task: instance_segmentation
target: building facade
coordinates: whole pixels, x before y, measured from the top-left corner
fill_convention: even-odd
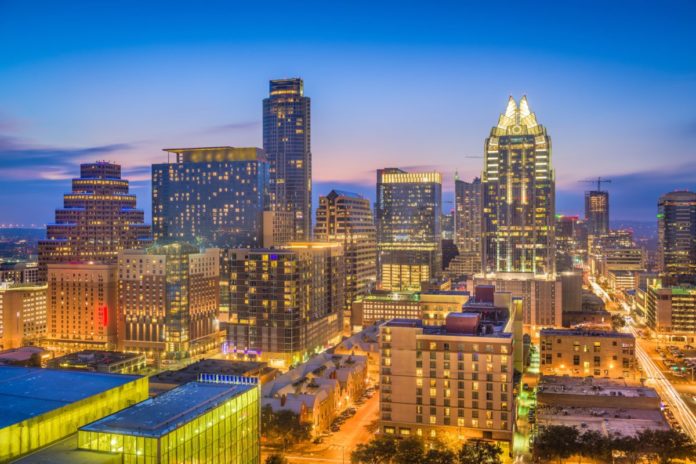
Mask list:
[[[696,193],[687,191],[677,191],[668,193],[660,197],[658,204],[658,267],[665,276],[675,281],[687,281],[696,284]]]
[[[369,292],[375,285],[377,277],[377,263],[376,234],[370,201],[355,193],[333,190],[328,195],[320,197],[315,230],[315,239],[319,241],[332,242],[337,242],[343,245],[345,259],[345,277],[344,293],[346,301],[345,312],[349,312],[353,301]]]
[[[165,149],[169,156],[175,156],[175,162],[152,165],[153,237],[159,243],[179,241],[225,247],[260,247],[262,242],[263,213],[269,202],[267,187],[268,183],[268,164],[264,151],[258,148],[216,147]]]
[[[686,342],[693,343],[696,339],[696,287],[688,285],[674,286],[663,286],[659,280],[650,283],[647,288],[646,297],[646,323],[660,338],[667,337],[686,338]]]
[[[394,168],[377,170],[377,189],[376,212],[379,276],[381,288],[388,290],[419,290],[422,282],[430,280],[441,273],[441,215],[442,209],[441,174],[436,172],[407,172]]]
[[[448,439],[463,440],[474,438],[510,443],[515,420],[513,390],[513,338],[510,332],[495,330],[484,336],[481,331],[481,313],[458,313],[449,315],[444,326],[424,326],[420,320],[395,319],[381,326],[380,341],[381,363],[380,392],[380,429],[382,433],[403,436],[421,436],[425,439]]]
[[[585,192],[585,219],[587,226],[587,233],[594,236],[601,236],[609,233],[609,194],[607,191],[596,190]]]
[[[228,251],[229,265],[229,286],[230,317],[227,327],[228,346],[227,351],[243,358],[261,359],[273,367],[286,368],[299,363],[312,354],[323,350],[340,339],[343,326],[343,311],[345,300],[343,295],[344,275],[344,259],[342,247],[339,243],[314,242],[293,242],[285,249],[237,249]]]
[[[201,251],[198,247],[180,243],[154,246],[144,250],[127,250],[120,253],[118,263],[118,339],[121,350],[145,353],[156,359],[178,359],[201,353],[220,346],[222,336],[220,332],[218,315],[219,307],[219,291],[220,253],[218,249],[208,249]]]
[[[4,350],[21,347],[30,342],[35,342],[46,336],[47,324],[47,284],[20,284],[0,283],[0,349]]]
[[[117,307],[116,264],[81,263],[48,264],[47,301],[47,329],[46,342],[49,349],[58,352],[70,352],[85,349],[114,349],[117,342]]]
[[[544,127],[537,122],[535,114],[530,111],[526,97],[522,97],[518,106],[511,96],[506,109],[486,140],[484,154],[485,158],[482,182],[483,196],[482,232],[483,236],[483,259],[482,264],[484,272],[531,272],[535,274],[553,274],[555,267],[555,241],[554,236],[555,214],[555,176],[551,161],[551,140]]]
[[[307,240],[311,239],[312,187],[312,169],[310,107],[310,98],[305,96],[302,78],[270,80],[269,97],[263,100],[263,147],[267,154],[270,168],[271,201],[272,209],[294,213],[294,222],[292,235],[294,240]]]
[[[450,262],[447,273],[454,276],[463,275],[471,275],[481,271],[481,244],[482,196],[481,182],[480,178],[476,178],[471,182],[467,182],[457,179],[455,181],[454,239],[459,254]]]
[[[64,195],[64,206],[56,210],[54,223],[47,225],[47,238],[39,242],[39,272],[42,279],[47,278],[47,265],[52,263],[87,262],[114,263],[120,250],[145,246],[151,241],[151,230],[149,225],[145,224],[143,211],[136,208],[136,196],[129,193],[129,182],[121,177],[121,165],[103,162],[84,164],[80,166],[80,178],[72,179],[72,192]]]
[[[541,329],[540,334],[540,352],[541,374],[550,375],[585,377],[591,376],[613,378],[633,379],[637,378],[635,351],[635,339],[632,334],[610,331],[598,331],[567,329]]]

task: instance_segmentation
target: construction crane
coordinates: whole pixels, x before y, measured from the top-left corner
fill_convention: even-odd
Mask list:
[[[601,191],[601,184],[605,184],[613,182],[611,181],[613,180],[602,178],[603,177],[598,177],[595,179],[588,179],[579,181],[579,182],[586,183],[592,183],[592,184],[596,183],[597,185],[597,191]]]

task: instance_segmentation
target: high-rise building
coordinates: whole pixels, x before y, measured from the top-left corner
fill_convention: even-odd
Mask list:
[[[357,298],[367,294],[374,287],[377,276],[377,257],[375,224],[369,200],[355,193],[336,190],[332,190],[328,195],[320,197],[315,230],[315,237],[316,241],[337,242],[343,245],[345,259],[345,278],[344,293],[346,301],[344,311],[349,312],[352,304]]]
[[[587,224],[588,234],[596,236],[606,235],[609,231],[609,195],[608,191],[594,190],[585,192],[585,220]]]
[[[580,244],[580,229],[577,216],[557,215],[555,229],[556,251],[556,272],[563,272],[571,271],[575,266],[576,262],[580,262],[581,247]]]
[[[168,154],[176,157],[175,162],[152,165],[153,237],[159,243],[179,241],[230,247],[259,247],[262,243],[263,212],[268,205],[268,164],[264,151],[258,148],[218,147],[164,149]]]
[[[422,282],[436,277],[441,271],[441,219],[442,209],[441,174],[437,172],[406,172],[395,167],[377,170],[376,216],[378,251],[379,277],[382,288],[388,290],[419,290]]]
[[[430,441],[451,438],[466,440],[472,438],[498,441],[505,447],[511,445],[515,415],[513,392],[513,381],[517,349],[521,353],[521,330],[515,323],[512,306],[506,307],[491,303],[467,303],[461,311],[448,314],[443,325],[428,326],[418,319],[394,319],[380,326],[380,352],[381,356],[380,387],[380,429],[387,435],[418,436]],[[507,295],[508,304],[514,303]]]
[[[230,319],[228,323],[228,350],[241,358],[254,358],[269,362],[273,367],[286,368],[302,361],[310,355],[323,350],[340,339],[343,326],[343,311],[345,300],[343,295],[344,273],[344,259],[342,247],[339,243],[313,242],[292,242],[284,249],[238,249],[226,251],[229,262],[229,283]]]
[[[219,291],[220,253],[218,249],[208,249],[201,251],[198,247],[183,243],[173,243],[165,245],[152,246],[144,250],[125,250],[118,255],[118,338],[120,347],[126,351],[144,352],[156,358],[179,359],[215,348],[221,340],[218,317]]]
[[[661,271],[668,278],[679,281],[684,280],[696,283],[696,193],[687,191],[674,191],[661,196],[658,203],[658,265]]]
[[[4,350],[23,346],[28,343],[37,341],[46,335],[46,296],[47,288],[45,284],[0,283],[0,349]]]
[[[455,179],[455,190],[454,231],[455,243],[459,254],[450,262],[447,272],[450,276],[470,275],[481,271],[481,239],[482,197],[481,180],[477,177],[471,182],[466,182],[459,179]]]
[[[531,272],[535,274],[554,274],[555,258],[554,229],[555,221],[555,176],[551,161],[551,140],[544,127],[538,123],[535,114],[530,111],[526,97],[522,97],[518,106],[511,96],[505,112],[500,115],[498,123],[492,130],[485,144],[485,158],[482,182],[483,196],[482,204],[483,272]]]
[[[87,349],[115,349],[117,340],[116,320],[117,308],[116,277],[116,264],[86,263],[48,264],[47,327],[47,340],[48,348],[57,352],[69,352]]]
[[[41,278],[46,280],[47,272],[47,265],[52,263],[87,262],[114,263],[119,250],[144,246],[150,242],[150,226],[145,224],[143,211],[136,208],[136,196],[129,193],[129,182],[121,177],[121,166],[116,164],[102,161],[80,165],[81,177],[72,180],[72,192],[64,195],[64,207],[55,211],[55,223],[47,225],[47,239],[39,241],[39,266]]]
[[[311,151],[310,98],[304,96],[303,81],[298,78],[270,80],[270,96],[263,101],[263,147],[267,154],[270,166],[271,202],[273,210],[289,211],[294,214],[293,239],[298,240],[307,240],[311,238],[311,226],[312,158]]]

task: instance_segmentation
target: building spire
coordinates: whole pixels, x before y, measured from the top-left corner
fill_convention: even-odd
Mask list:
[[[516,112],[517,112],[517,105],[512,95],[509,98],[505,113],[505,116],[509,118],[513,118],[514,117]]]
[[[525,117],[530,115],[531,113],[528,103],[526,95],[525,95],[521,98],[519,106],[520,118],[525,118]]]

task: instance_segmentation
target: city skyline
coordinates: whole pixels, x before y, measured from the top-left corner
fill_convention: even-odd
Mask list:
[[[1,6],[0,147],[3,212],[2,223],[43,224],[50,221],[55,200],[78,170],[79,163],[105,159],[121,164],[150,219],[150,164],[166,162],[161,149],[170,146],[262,146],[261,103],[270,79],[300,76],[313,100],[313,203],[334,188],[359,192],[374,201],[374,170],[389,166],[442,172],[444,201],[452,200],[456,170],[467,181],[481,174],[483,141],[508,95],[526,95],[553,135],[557,178],[557,213],[582,214],[584,185],[577,181],[602,175],[611,178],[612,220],[655,221],[658,196],[676,189],[694,189],[694,117],[688,97],[696,87],[693,77],[696,63],[687,48],[695,33],[687,27],[695,12],[690,5],[676,3],[669,14],[653,9],[625,12],[625,23],[592,16],[592,8],[554,7],[546,14],[524,17],[531,29],[544,25],[549,34],[558,34],[558,41],[548,41],[545,34],[521,36],[509,28],[519,20],[514,12],[502,12],[495,18],[497,34],[481,34],[486,11],[473,7],[459,23],[441,12],[425,10],[416,29],[410,5],[404,13],[388,16],[387,9],[378,8],[368,20],[356,6],[343,10],[329,29],[307,8],[290,39],[277,32],[262,33],[246,25],[227,32],[193,26],[173,37],[166,31],[219,8],[219,19],[256,17],[253,5],[233,9],[218,5],[192,10],[176,6],[164,12],[161,22],[144,25],[128,6],[114,11],[106,5],[55,11],[48,2],[43,8],[60,15],[64,29],[57,35],[51,13],[33,19],[28,31],[18,31],[29,11],[19,4]],[[526,73],[497,73],[500,59],[512,66],[525,65]],[[113,15],[113,24],[101,30],[84,19]],[[19,188],[27,192],[22,201],[14,199]],[[604,28],[623,38],[610,41]],[[354,22],[364,28],[355,32]]]

